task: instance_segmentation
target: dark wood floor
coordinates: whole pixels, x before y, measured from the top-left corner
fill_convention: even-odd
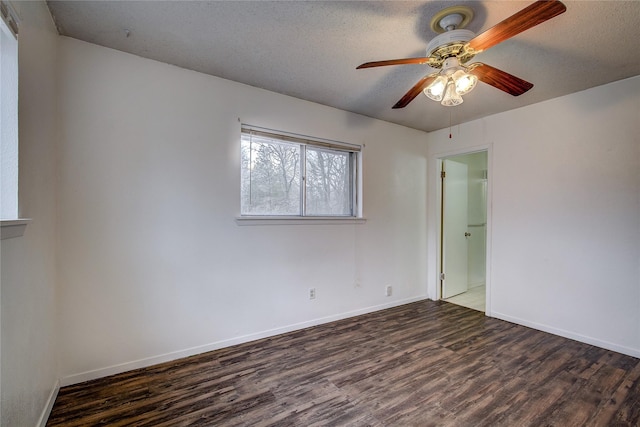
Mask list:
[[[407,426],[640,426],[640,360],[488,317],[479,312],[443,302],[422,301],[387,310],[265,339],[61,389],[47,426],[88,426],[93,425],[126,426]]]

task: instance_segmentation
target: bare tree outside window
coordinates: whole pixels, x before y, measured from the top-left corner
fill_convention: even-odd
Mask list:
[[[355,165],[359,149],[353,151],[325,143],[314,145],[313,141],[287,136],[279,137],[270,133],[242,129],[241,137],[241,215],[263,216],[354,216],[355,209],[356,173]]]
[[[299,146],[292,144],[280,143],[259,138],[248,138],[242,137],[242,213],[257,215],[300,215],[300,176],[299,172],[300,152]]]
[[[306,159],[306,212],[310,215],[351,215],[351,190],[349,168],[349,152],[338,152],[312,148],[307,148]]]

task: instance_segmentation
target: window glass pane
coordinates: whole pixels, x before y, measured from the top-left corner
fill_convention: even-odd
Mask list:
[[[2,18],[0,18],[0,219],[18,219],[18,42],[9,29]]]
[[[352,215],[352,204],[350,154],[346,152],[319,149],[308,146],[306,152],[306,215],[333,215],[348,216]]]
[[[285,143],[271,139],[243,133],[241,147],[241,206],[241,214],[246,215],[301,215],[300,202],[300,145]]]

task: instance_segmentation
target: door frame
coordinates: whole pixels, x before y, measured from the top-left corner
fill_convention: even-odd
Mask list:
[[[443,160],[455,156],[487,151],[487,168],[486,231],[486,235],[485,296],[485,313],[488,317],[492,315],[491,306],[491,251],[492,229],[492,165],[492,144],[481,145],[443,152],[434,154],[435,163],[434,173],[431,174],[431,178],[437,183],[435,186],[436,223],[435,232],[435,250],[429,252],[436,256],[430,256],[431,260],[428,264],[435,267],[428,284],[428,295],[434,295],[436,300],[442,299],[442,291],[440,279],[442,256],[442,229],[443,219],[442,214],[443,210],[442,201],[442,183],[441,176]]]

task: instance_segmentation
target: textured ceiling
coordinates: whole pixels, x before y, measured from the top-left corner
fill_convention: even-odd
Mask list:
[[[433,70],[425,65],[405,65],[356,70],[356,66],[368,61],[424,56],[427,43],[437,35],[428,28],[431,17],[445,7],[462,4],[471,6],[476,16],[467,28],[477,33],[489,28],[528,5],[531,1],[336,1],[332,2],[316,1],[48,1],[60,34],[257,87],[418,129],[430,131],[456,124],[640,74],[640,1],[564,1],[568,9],[565,13],[479,54],[470,62],[481,61],[534,83],[534,88],[520,97],[513,97],[480,82],[458,107],[445,107],[420,95],[404,109],[390,109],[419,79]]]

